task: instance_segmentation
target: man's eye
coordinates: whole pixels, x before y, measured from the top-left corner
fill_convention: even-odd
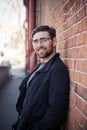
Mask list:
[[[35,40],[32,42],[37,43],[38,43],[38,40]]]
[[[42,38],[39,40],[43,41],[46,41],[46,38]]]

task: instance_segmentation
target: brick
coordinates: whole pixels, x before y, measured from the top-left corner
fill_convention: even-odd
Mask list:
[[[58,44],[57,48],[58,47],[61,51],[62,50],[66,48],[66,42],[64,40],[62,43]]]
[[[68,22],[66,21],[67,17],[67,15],[64,15],[65,20],[63,24],[63,28],[65,31],[68,27]]]
[[[71,85],[71,90],[75,92],[74,93],[78,94],[80,97],[84,99],[84,101],[87,101],[87,87],[84,87],[78,84],[77,82],[71,81],[70,87]]]
[[[87,88],[85,87],[80,86],[82,85],[77,85],[77,89],[76,93],[86,101],[87,101]]]
[[[66,60],[65,64],[66,62],[66,64],[69,68],[70,69],[74,69],[75,63],[75,61],[73,60]],[[67,56],[66,55],[66,57],[67,57]]]
[[[82,24],[83,30],[83,31],[87,30],[87,16],[82,22],[83,26]]]
[[[79,49],[80,57],[81,58],[82,57],[83,58],[87,58],[87,46],[84,46]]]
[[[80,83],[81,77],[81,76],[80,72],[76,71],[70,71],[70,77],[72,80],[77,82]]]
[[[76,19],[76,15],[67,20],[67,26],[70,27],[74,24],[75,24]]]
[[[87,0],[83,0],[79,1],[81,2],[81,6],[82,8],[85,4],[86,7],[87,1]]]
[[[69,51],[68,50],[69,57],[76,58],[87,58],[87,46],[80,46],[82,47],[75,48]],[[81,38],[78,40],[83,40]]]
[[[60,56],[66,56],[70,58],[87,58],[87,46],[80,46],[82,47],[74,48],[73,48],[69,50],[68,48],[67,52],[63,50],[61,50],[61,54],[65,54]],[[59,50],[58,49],[58,51],[59,51]]]
[[[80,73],[82,72],[76,71],[71,71],[70,69],[70,79],[71,79],[75,82],[77,82],[85,86],[87,86],[87,75]]]
[[[75,65],[75,70],[78,70],[83,72],[87,72],[87,60],[76,60]]]
[[[86,7],[86,17],[87,15],[87,5]],[[85,6],[87,4],[86,2]]]
[[[66,2],[66,0],[62,0],[62,1],[63,6]]]
[[[69,2],[69,0],[64,7],[63,9],[64,13],[67,13],[68,12],[70,7]]]
[[[87,44],[87,30],[84,34],[84,44]]]
[[[85,35],[81,34],[77,36],[76,37],[76,46],[79,45],[85,44],[84,43],[84,36]]]
[[[80,33],[84,30],[83,27],[83,22],[82,20],[79,24],[78,22],[78,33]]]
[[[76,105],[77,96],[74,94],[76,93],[70,92],[70,103]]]
[[[67,48],[72,48],[74,45],[73,39],[72,38],[68,38],[67,41]]]
[[[70,104],[70,109],[73,116],[75,116],[75,118],[79,123],[81,125],[85,128],[87,128],[86,124],[87,124],[86,116],[85,118],[84,115],[80,112],[82,111],[78,111],[80,110],[75,106],[72,104]]]
[[[70,87],[71,85],[71,90],[75,92],[77,91],[77,86],[78,84],[72,81],[71,82]]]
[[[80,81],[80,83],[84,85],[85,86],[87,86],[87,75],[85,74],[81,74]]]
[[[75,24],[75,26],[72,26],[71,31],[72,36],[78,33],[78,28],[79,28],[78,24]]]
[[[77,104],[76,102],[77,107],[85,116],[86,118],[87,116],[87,103],[85,101],[78,97],[77,100]]]
[[[83,8],[83,9],[78,12],[80,13],[77,13],[76,18],[77,16],[76,22],[77,22],[83,19],[86,15],[86,7]]]
[[[69,119],[71,124],[73,124],[74,130],[80,130],[79,126],[79,122],[78,122],[75,117],[72,113],[70,114],[69,115]]]
[[[76,48],[72,48],[74,49],[68,50],[68,56],[72,58],[74,58],[78,57],[78,49]]]
[[[79,0],[77,1],[76,2],[76,13],[80,8],[80,0]]]

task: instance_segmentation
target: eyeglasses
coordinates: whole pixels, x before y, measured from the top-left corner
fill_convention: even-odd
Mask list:
[[[37,39],[32,41],[32,44],[37,45],[39,43],[44,43],[51,39],[52,38],[43,37],[39,39]]]

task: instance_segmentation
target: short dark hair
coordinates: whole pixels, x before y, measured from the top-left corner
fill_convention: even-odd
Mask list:
[[[34,34],[41,31],[47,31],[49,34],[51,38],[56,37],[56,32],[55,28],[47,26],[48,25],[44,25],[37,27],[33,30],[32,35],[32,39],[34,35]]]

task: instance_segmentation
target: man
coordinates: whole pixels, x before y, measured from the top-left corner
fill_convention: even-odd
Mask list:
[[[37,65],[33,72],[28,75],[23,81],[19,88],[20,89],[20,93],[16,106],[17,110],[19,113],[19,118],[17,124],[17,130],[60,130],[61,126],[66,118],[68,110],[69,100],[69,76],[67,68],[61,60],[58,53],[57,55],[56,52],[56,44],[57,42],[56,37],[56,33],[55,29],[44,25],[36,28],[35,28],[32,34],[32,42],[34,49],[36,53],[39,57],[40,58],[40,62],[39,65]]]

